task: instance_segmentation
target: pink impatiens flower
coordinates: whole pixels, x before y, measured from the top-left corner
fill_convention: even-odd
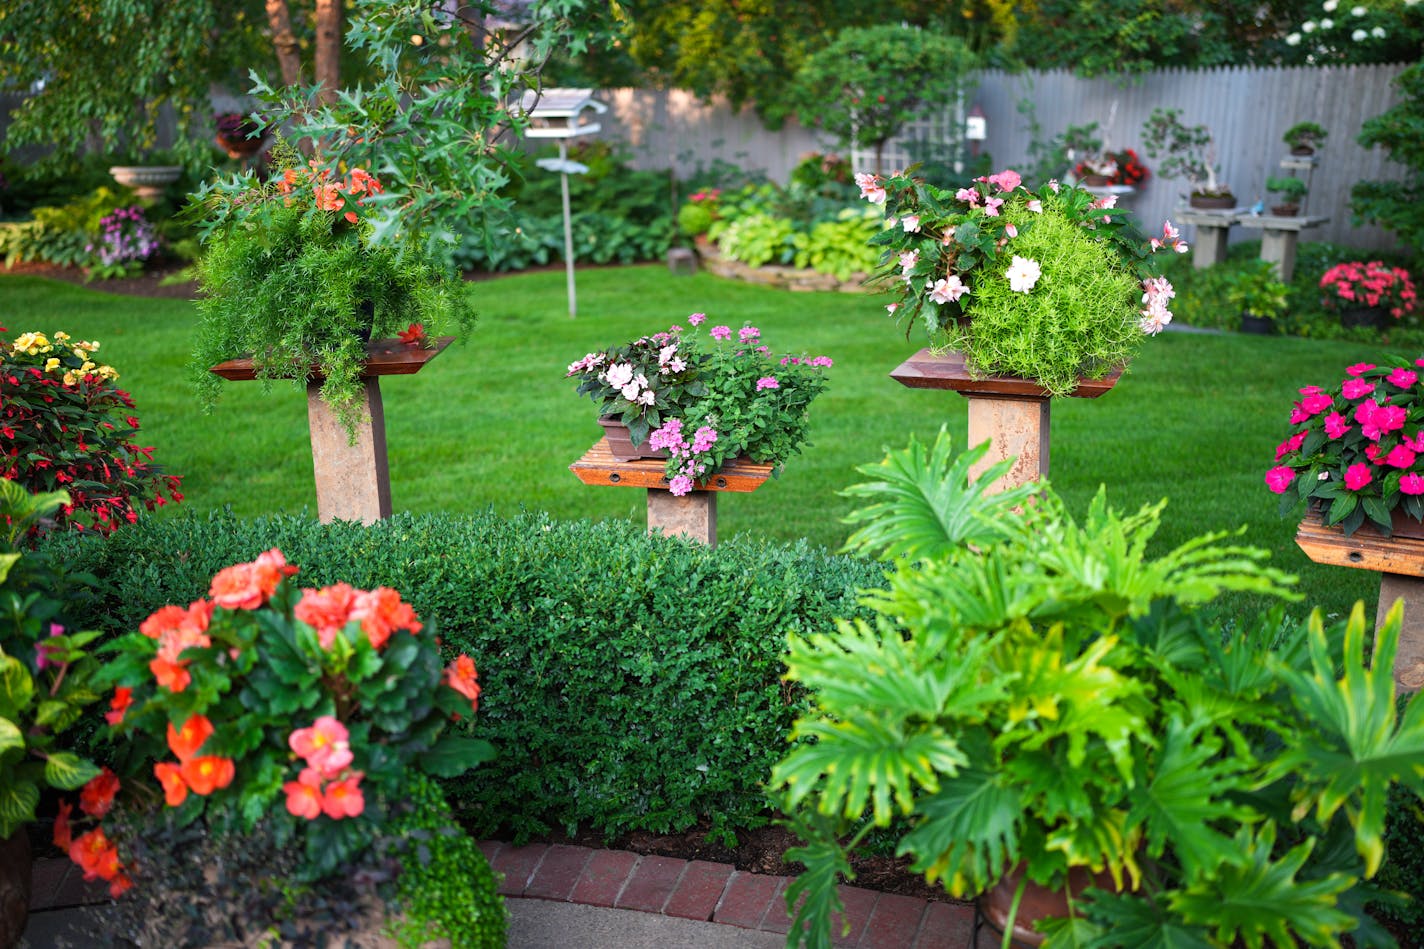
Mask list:
[[[1341,392],[1346,399],[1359,399],[1375,390],[1374,384],[1358,378],[1353,378],[1343,382]]]
[[[1399,485],[1399,489],[1402,494],[1413,495],[1417,495],[1424,494],[1424,477],[1416,473],[1408,473],[1401,477]]]
[[[1415,384],[1418,379],[1418,373],[1403,367],[1396,367],[1387,378],[1388,382],[1401,388],[1407,388]]]
[[[1285,492],[1292,482],[1296,474],[1294,470],[1286,466],[1277,466],[1272,468],[1266,473],[1265,480],[1268,487],[1273,493],[1280,494]]]
[[[994,185],[1001,191],[1005,192],[1014,190],[1020,186],[1022,179],[1018,173],[1008,168],[996,174],[991,175],[982,180]]]
[[[1365,372],[1376,368],[1376,365],[1362,362],[1347,367],[1346,371],[1348,375],[1356,377],[1360,376]]]
[[[1372,473],[1369,465],[1362,462],[1349,466],[1344,473],[1344,481],[1346,488],[1352,491],[1358,491],[1367,485],[1372,481]]]
[[[1388,466],[1403,469],[1408,469],[1413,465],[1416,459],[1416,453],[1404,445],[1396,445],[1389,452],[1383,463]]]
[[[1324,425],[1327,436],[1332,440],[1340,438],[1350,430],[1350,426],[1342,416],[1337,412],[1333,412],[1324,418]]]

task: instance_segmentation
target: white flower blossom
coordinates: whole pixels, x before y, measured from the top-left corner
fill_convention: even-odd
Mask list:
[[[1041,267],[1036,261],[1014,254],[1011,264],[1006,273],[1012,291],[1026,293],[1030,292],[1041,277]]]
[[[1333,19],[1329,18],[1321,18],[1320,25],[1321,29],[1326,30],[1332,29],[1334,25]]]
[[[1312,33],[1316,28],[1316,23],[1313,21],[1307,21],[1301,25],[1301,30],[1305,33]]]
[[[634,371],[632,365],[619,363],[609,367],[605,379],[608,385],[614,388],[621,389],[632,381]]]
[[[1383,38],[1388,34],[1385,28],[1381,26],[1375,26],[1370,31],[1372,36],[1376,38]]]
[[[1329,13],[1335,11],[1338,6],[1338,0],[1324,0],[1322,7],[1325,12]]]
[[[1356,5],[1351,9],[1351,14],[1356,17],[1362,17],[1366,15],[1368,11],[1367,8],[1361,5]]]
[[[1365,40],[1369,35],[1367,31],[1361,28],[1357,28],[1352,32],[1351,37],[1352,41],[1359,42]]]
[[[1300,44],[1302,40],[1302,35],[1298,32],[1292,32],[1285,37],[1286,45],[1295,46]]]

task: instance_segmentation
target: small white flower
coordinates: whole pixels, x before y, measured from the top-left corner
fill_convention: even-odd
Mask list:
[[[1012,291],[1026,293],[1030,292],[1041,277],[1041,266],[1035,261],[1014,254],[1011,264],[1006,273]]]
[[[1322,7],[1325,12],[1329,13],[1337,9],[1338,5],[1338,0],[1324,0]]]
[[[630,382],[621,388],[621,393],[624,398],[630,401],[634,401],[638,398],[641,388],[636,380]]]
[[[1289,46],[1296,46],[1300,44],[1302,40],[1302,35],[1298,32],[1292,32],[1286,36],[1285,41]]]
[[[632,365],[619,363],[609,367],[605,377],[607,384],[614,388],[621,389],[632,381],[634,371]]]
[[[1367,8],[1361,5],[1356,5],[1351,10],[1351,14],[1356,17],[1361,17],[1367,14]]]
[[[1383,38],[1388,34],[1385,28],[1381,26],[1375,26],[1370,31],[1372,36],[1376,38]]]
[[[1301,25],[1301,30],[1305,33],[1312,33],[1316,28],[1316,23],[1313,21],[1307,21]]]
[[[1043,210],[1041,201],[1037,199],[1032,199],[1027,203],[1026,208],[1029,211],[1033,213],[1042,213]]]
[[[1328,30],[1334,27],[1334,21],[1330,18],[1322,18],[1320,25],[1321,29]]]
[[[1367,31],[1361,28],[1357,28],[1352,32],[1351,37],[1354,42],[1359,42],[1367,38],[1369,35]]]

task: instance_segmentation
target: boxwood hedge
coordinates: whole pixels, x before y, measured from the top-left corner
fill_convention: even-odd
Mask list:
[[[810,547],[735,538],[712,551],[685,541],[648,535],[630,522],[560,522],[533,513],[505,520],[492,514],[399,516],[374,525],[320,524],[308,516],[280,515],[244,520],[222,513],[144,521],[104,542],[62,539],[48,547],[72,569],[91,570],[108,589],[98,622],[113,630],[132,629],[161,604],[184,604],[206,594],[210,578],[222,567],[276,546],[300,567],[304,587],[344,581],[361,588],[393,586],[426,618],[437,622],[447,650],[468,652],[476,661],[482,684],[480,727],[499,750],[498,760],[446,786],[447,796],[474,834],[511,833],[518,839],[582,825],[612,836],[628,831],[676,832],[703,820],[719,832],[754,826],[767,818],[761,784],[780,755],[804,698],[781,680],[781,654],[788,633],[828,627],[835,617],[860,616],[855,590],[880,584],[879,566]]]

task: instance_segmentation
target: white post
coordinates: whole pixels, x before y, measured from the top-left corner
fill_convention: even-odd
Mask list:
[[[571,218],[567,163],[567,146],[565,141],[559,140],[560,161],[564,168],[561,172],[561,184],[566,264],[567,289],[570,318],[576,317],[576,297],[574,267],[574,252],[571,223]]]

